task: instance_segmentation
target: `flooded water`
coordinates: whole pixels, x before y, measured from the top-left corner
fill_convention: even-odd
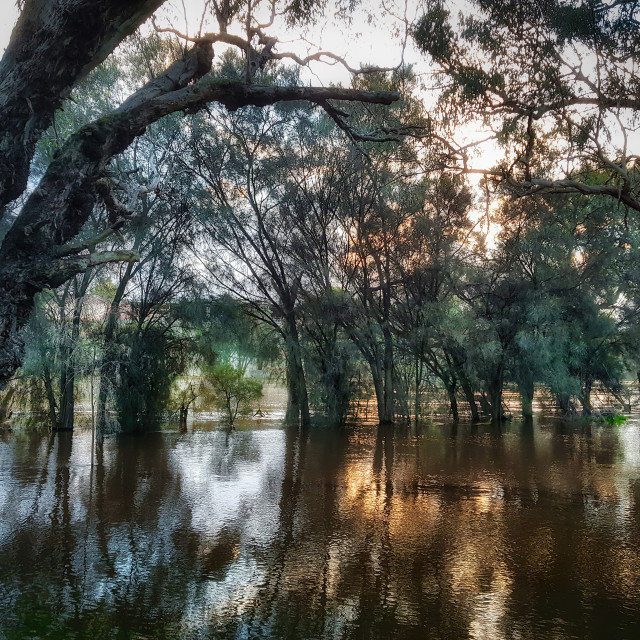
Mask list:
[[[271,425],[229,433],[215,428],[106,440],[92,467],[90,433],[53,435],[19,432],[0,436],[0,638],[141,638],[459,639],[640,639],[640,422],[633,420],[619,427],[566,424],[556,421],[511,424],[500,431],[487,426],[351,427],[344,431],[315,428],[304,431]]]

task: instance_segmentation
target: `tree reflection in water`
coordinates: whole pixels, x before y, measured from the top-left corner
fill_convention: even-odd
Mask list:
[[[541,638],[640,638],[640,426],[635,420],[620,428],[530,422],[496,431],[484,426],[359,427],[346,430],[282,427],[249,430],[151,434],[145,437],[106,439],[91,468],[90,435],[13,433],[0,441],[0,628],[7,638],[136,638]]]

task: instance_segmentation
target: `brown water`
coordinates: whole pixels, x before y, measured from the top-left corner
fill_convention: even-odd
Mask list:
[[[0,638],[270,638],[335,639],[339,638],[618,639],[640,639],[640,423],[633,420],[620,427],[572,425],[549,420],[528,427],[516,422],[499,431],[490,428],[448,425],[380,430],[364,426],[341,432],[313,428],[305,433],[275,425],[229,433],[214,429],[106,440],[91,469],[90,434],[6,434],[0,437]]]

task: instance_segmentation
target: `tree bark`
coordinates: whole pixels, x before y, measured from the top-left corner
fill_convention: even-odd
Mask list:
[[[493,376],[489,382],[489,400],[491,420],[494,422],[500,422],[504,420],[505,416],[502,405],[503,381],[503,372],[502,365],[499,365],[494,372]]]
[[[58,430],[58,414],[57,407],[51,374],[48,366],[44,364],[42,375],[46,393],[49,411],[50,426],[51,430],[56,431]]]
[[[520,395],[521,395],[522,411],[523,418],[532,417],[533,415],[533,411],[532,407],[534,394],[534,384],[532,376],[525,379],[523,379],[518,382],[518,387]]]
[[[422,380],[423,370],[422,365],[422,361],[416,357],[415,362],[415,401],[414,406],[415,422],[416,426],[418,425],[420,416],[420,387]]]
[[[462,389],[471,412],[472,421],[477,423],[480,419],[480,416],[474,392],[470,382],[466,376],[462,376],[460,379]]]
[[[382,411],[379,410],[380,424],[389,424],[393,423],[395,414],[394,407],[394,383],[393,338],[387,322],[383,328],[384,345],[383,368],[384,383],[383,384],[383,402]]]
[[[129,35],[162,4],[165,0],[26,0],[0,64],[0,213],[5,205],[22,194],[27,184],[30,164],[36,143],[43,131],[51,125],[55,112],[70,95],[74,86],[105,59],[125,37]]]
[[[583,415],[588,416],[592,414],[591,394],[593,382],[591,379],[586,379],[584,383],[582,391],[581,403],[582,405],[582,411]]]
[[[449,357],[452,363],[456,378],[458,379],[466,400],[469,406],[473,423],[479,421],[480,417],[476,400],[473,388],[465,371],[464,367],[467,357],[463,349],[458,346],[445,348],[446,353]]]
[[[60,413],[58,428],[62,430],[72,430],[74,426],[75,400],[76,349],[77,350],[80,331],[80,323],[84,298],[91,280],[91,271],[86,271],[83,275],[81,282],[75,293],[74,305],[71,334],[65,347],[62,358]]]
[[[119,283],[110,305],[103,335],[103,354],[100,366],[100,379],[97,412],[97,433],[105,434],[107,421],[106,412],[106,405],[110,387],[115,383],[116,369],[116,345],[114,339],[118,321],[119,308],[135,266],[129,262]]]
[[[453,420],[457,423],[459,420],[459,416],[457,400],[456,394],[455,385],[447,385],[447,390],[448,396],[450,403],[450,408]]]
[[[0,397],[0,425],[10,418],[12,414],[12,401],[15,394],[15,388],[11,387],[7,392],[7,393]]]
[[[576,408],[574,403],[571,398],[571,394],[560,392],[556,394],[556,403],[558,407],[561,411],[563,415],[574,415],[576,412]]]
[[[298,332],[294,314],[289,314],[285,320],[286,326],[287,374],[288,400],[286,419],[291,422],[300,420],[303,426],[308,426],[310,422],[310,415],[308,395]]]

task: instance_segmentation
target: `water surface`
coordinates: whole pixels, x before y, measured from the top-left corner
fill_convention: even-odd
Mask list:
[[[0,436],[0,638],[271,638],[334,639],[342,638],[627,639],[640,639],[640,422],[633,420],[620,427],[592,426],[550,420],[528,425],[516,422],[500,430],[487,426],[351,427],[344,431],[316,428],[305,431],[273,425],[228,432],[214,428],[107,439],[91,467],[91,433],[54,435],[20,432]]]

